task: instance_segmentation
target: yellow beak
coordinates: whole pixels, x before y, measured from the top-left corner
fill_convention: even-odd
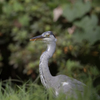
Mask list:
[[[35,37],[34,37],[30,39],[30,41],[41,40],[44,38],[42,35],[40,35]]]

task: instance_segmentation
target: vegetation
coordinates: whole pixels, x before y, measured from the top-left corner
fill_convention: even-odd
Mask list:
[[[40,35],[41,34],[45,31],[53,31],[57,39],[57,46],[56,51],[49,63],[52,75],[56,75],[58,71],[59,73],[57,74],[64,74],[77,79],[87,84],[90,78],[93,86],[100,95],[100,5],[100,1],[98,0],[62,0],[62,2],[59,0],[49,0],[51,1],[45,0],[0,0],[0,71],[1,75],[0,79],[3,80],[11,78],[12,79],[19,79],[20,77],[20,80],[26,81],[30,78],[34,81],[37,77],[39,73],[38,71],[39,59],[41,53],[46,49],[42,46],[45,45],[40,42],[30,42],[29,39],[34,36]],[[2,96],[2,100],[8,100],[13,99],[13,96],[17,100],[19,100],[23,93],[23,99],[29,100],[33,99],[33,96],[41,93],[41,90],[43,94],[44,92],[43,97],[41,97],[41,96],[35,99],[37,100],[41,98],[45,98],[44,88],[38,86],[36,86],[40,88],[39,92],[38,89],[36,91],[31,89],[34,88],[34,84],[33,87],[30,83],[31,86],[28,89],[28,91],[23,90],[25,85],[21,86],[23,87],[18,86],[17,88],[13,88],[13,90],[8,84],[6,90],[5,88],[4,96]],[[36,84],[40,84],[40,80],[39,82]],[[11,89],[11,92],[7,90]],[[0,95],[2,95],[2,92],[0,92]],[[16,82],[15,83],[19,84],[20,83]],[[2,81],[1,84],[3,84]],[[34,93],[36,92],[37,94]]]
[[[53,95],[51,90],[46,91],[45,88],[42,87],[34,83],[33,85],[33,82],[29,81],[28,82],[23,84],[23,86],[13,85],[9,79],[5,85],[5,81],[2,85],[2,83],[0,83],[0,89],[1,87],[0,94],[0,99],[3,100],[14,100],[12,99],[17,100],[41,100],[39,99],[44,100],[65,100],[66,97],[67,96],[61,93],[60,94],[59,96],[55,98],[54,95]],[[95,95],[95,90],[92,88],[90,84],[88,84],[89,86],[87,90],[87,87],[84,94],[84,98],[79,94],[78,93],[78,97],[77,99],[70,97],[69,96],[67,100],[85,100],[83,99],[88,100],[98,100],[96,93]],[[5,90],[4,87],[3,89],[1,85],[5,86]]]

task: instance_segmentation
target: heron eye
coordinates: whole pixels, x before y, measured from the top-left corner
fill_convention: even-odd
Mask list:
[[[45,36],[47,37],[51,36],[49,35],[49,34]]]

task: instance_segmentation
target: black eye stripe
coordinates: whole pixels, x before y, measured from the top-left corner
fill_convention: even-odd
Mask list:
[[[50,33],[50,34],[54,36],[55,38],[55,36],[51,30]]]
[[[46,36],[50,36],[48,33]]]

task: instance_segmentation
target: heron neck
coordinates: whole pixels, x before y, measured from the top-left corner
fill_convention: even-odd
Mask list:
[[[39,69],[41,81],[43,85],[47,88],[48,88],[47,84],[51,85],[50,84],[51,81],[49,80],[51,80],[53,76],[51,74],[49,70],[48,63],[49,57],[50,59],[55,51],[56,45],[56,43],[55,42],[51,42],[51,43],[47,45],[47,50],[41,55],[40,60]]]

